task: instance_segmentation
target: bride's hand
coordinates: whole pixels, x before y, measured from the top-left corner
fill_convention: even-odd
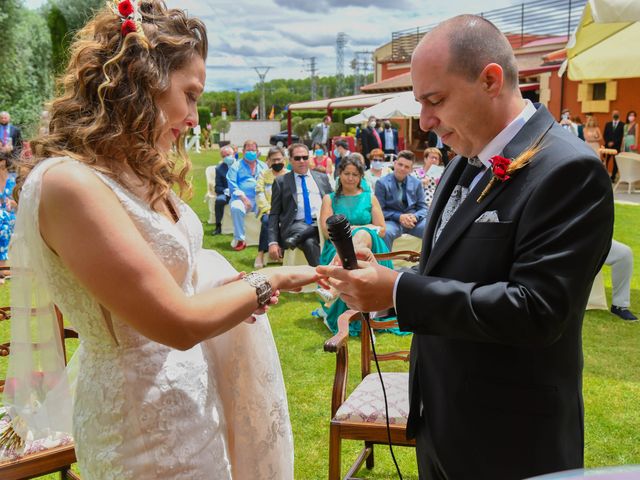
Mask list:
[[[277,267],[265,268],[259,272],[266,275],[274,290],[286,291],[299,292],[303,286],[316,282],[322,282],[322,277],[316,272],[314,268],[307,265],[302,266]]]
[[[270,305],[274,305],[278,303],[280,292],[278,289],[274,290],[269,304],[257,309],[251,316],[244,320],[245,324],[246,323],[252,324],[256,322],[256,315],[262,315],[266,313]],[[227,279],[223,280],[222,284],[227,284],[241,279],[246,276],[246,272],[242,271]]]

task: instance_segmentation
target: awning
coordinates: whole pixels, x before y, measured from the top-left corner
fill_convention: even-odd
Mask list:
[[[398,118],[419,117],[421,106],[415,99],[412,91],[406,92],[395,93],[392,97],[376,105],[365,109],[360,113],[345,120],[345,124],[357,124],[367,120],[371,116],[384,119],[391,118]]]
[[[627,78],[640,77],[640,53],[636,47],[640,42],[640,2],[636,0],[590,0],[584,10],[581,23],[567,45],[567,60],[558,74],[563,74],[567,69],[569,79],[576,81],[585,80],[600,80],[614,78]]]
[[[313,101],[294,103],[289,105],[288,110],[292,111],[297,110],[326,110],[339,109],[364,108],[372,106],[392,97],[395,93],[383,93],[381,94],[364,94],[341,97]]]

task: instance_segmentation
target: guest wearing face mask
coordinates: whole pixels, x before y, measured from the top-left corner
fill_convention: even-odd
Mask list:
[[[637,152],[639,143],[639,137],[640,131],[637,126],[636,120],[637,116],[635,111],[632,110],[627,113],[627,122],[624,126],[623,131],[624,133],[622,145],[622,151],[627,152]]]
[[[352,153],[349,150],[347,141],[343,140],[337,140],[334,145],[335,145],[333,152],[335,158],[334,167],[334,179],[337,175],[337,171],[339,164],[340,160],[346,157]]]
[[[606,123],[604,131],[604,138],[606,147],[610,149],[614,149],[620,152],[624,135],[624,123],[620,119],[619,111],[615,110],[612,113],[612,121]],[[618,170],[614,157],[613,162],[613,168],[611,178],[614,182]]]
[[[220,153],[223,160],[216,166],[215,173],[216,171],[215,191],[216,195],[215,206],[215,228],[212,235],[217,235],[221,234],[221,225],[224,213],[225,206],[229,203],[230,197],[230,193],[227,180],[227,174],[230,166],[235,162],[235,158],[233,148],[229,146],[222,147]]]
[[[243,146],[243,158],[231,165],[227,174],[227,179],[231,195],[231,201],[230,205],[234,228],[234,237],[231,245],[234,250],[240,251],[246,248],[244,219],[247,213],[252,212],[256,212],[256,185],[257,179],[262,171],[267,169],[266,164],[258,159],[259,154],[256,141],[252,140],[246,140]]]
[[[391,172],[385,161],[384,152],[380,149],[374,149],[369,153],[370,169],[365,172],[364,178],[369,186],[371,192],[375,192],[375,186],[378,180]]]
[[[362,154],[365,158],[367,170],[370,166],[369,155],[372,150],[377,148],[382,150],[383,146],[382,141],[379,133],[376,128],[377,123],[375,117],[370,117],[366,128],[361,131]]]
[[[326,149],[323,144],[315,143],[313,149],[314,156],[311,159],[310,166],[312,170],[332,176],[334,171],[332,159],[326,154]]]
[[[256,185],[256,200],[258,212],[257,215],[261,222],[261,226],[258,249],[258,254],[254,262],[254,268],[263,268],[265,265],[264,254],[269,251],[268,230],[268,221],[271,205],[272,187],[275,179],[287,173],[285,166],[285,153],[283,149],[277,146],[271,148],[267,155],[266,163],[269,168],[263,171],[258,178]]]

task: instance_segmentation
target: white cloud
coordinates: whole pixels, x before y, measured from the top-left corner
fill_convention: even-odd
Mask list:
[[[168,7],[186,9],[190,15],[200,17],[207,26],[209,38],[208,76],[206,86],[209,91],[233,88],[249,89],[259,80],[252,66],[267,65],[274,67],[267,76],[267,80],[278,78],[302,78],[309,74],[303,70],[303,58],[315,56],[320,75],[334,75],[336,68],[335,40],[338,32],[346,32],[349,38],[345,53],[345,73],[350,73],[349,65],[355,51],[372,50],[391,40],[391,32],[427,25],[460,13],[479,13],[480,9],[478,0],[437,1],[427,2],[419,0],[181,0],[166,0]],[[481,4],[484,11],[519,3],[520,0],[487,0]],[[45,0],[24,0],[28,7],[35,8],[43,4]]]

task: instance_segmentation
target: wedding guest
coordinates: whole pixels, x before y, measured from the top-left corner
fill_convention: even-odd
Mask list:
[[[266,164],[259,159],[259,154],[256,140],[245,140],[243,147],[243,158],[239,160],[231,165],[227,174],[227,179],[231,196],[230,207],[234,230],[233,239],[231,243],[232,248],[236,251],[240,251],[246,248],[245,233],[245,216],[250,213],[256,213],[256,182],[261,172],[267,169]]]
[[[572,118],[572,121],[576,129],[577,134],[578,138],[579,138],[584,141],[585,140],[584,133],[584,126],[582,120],[580,116],[576,116]]]
[[[385,253],[389,251],[384,240],[385,232],[385,220],[378,200],[371,192],[362,188],[362,181],[364,177],[364,163],[354,154],[344,158],[339,167],[338,180],[335,192],[325,195],[323,199],[319,223],[325,240],[319,264],[324,265],[330,264],[336,255],[335,247],[329,238],[326,221],[331,215],[338,214],[344,215],[351,225],[353,242],[356,248],[367,248],[376,253]],[[324,322],[334,335],[338,330],[338,318],[347,308],[345,303],[329,290],[319,289],[317,293],[323,301],[323,314]],[[349,326],[350,335],[358,335],[361,329],[360,322],[352,322]],[[383,261],[382,264],[392,269],[392,261]],[[394,332],[399,333],[398,329],[393,329]]]
[[[262,268],[265,266],[264,255],[269,249],[268,234],[268,219],[271,208],[272,187],[275,179],[287,173],[284,150],[278,146],[270,148],[267,155],[266,163],[269,168],[261,173],[256,184],[256,199],[258,211],[257,215],[261,222],[261,227],[259,239],[258,254],[254,262],[254,268]]]
[[[384,152],[380,149],[373,149],[369,154],[370,168],[365,171],[364,178],[368,184],[370,191],[375,193],[375,186],[378,180],[391,172],[390,168],[386,165]]]
[[[633,252],[629,246],[614,239],[609,252],[605,260],[605,264],[611,266],[612,280],[612,300],[611,313],[628,322],[634,322],[639,319],[630,311],[631,282],[633,270]]]
[[[411,174],[415,160],[415,155],[410,150],[404,150],[399,153],[394,163],[394,173],[381,178],[376,184],[375,192],[384,214],[386,225],[385,240],[390,251],[393,241],[405,233],[422,239],[426,223],[427,209],[424,190],[420,181]]]
[[[636,120],[637,116],[635,111],[632,110],[628,112],[623,130],[623,141],[621,147],[623,152],[637,152],[640,141],[640,129],[638,129]]]
[[[433,147],[429,147],[423,152],[424,160],[421,165],[414,167],[413,175],[421,181],[425,194],[425,201],[429,209],[431,205],[436,188],[444,171],[444,167],[442,164],[442,155],[440,149]]]
[[[220,153],[222,160],[215,168],[215,188],[216,198],[214,206],[215,220],[215,227],[212,235],[218,235],[222,233],[221,229],[225,206],[230,202],[230,190],[228,185],[227,176],[230,166],[236,161],[232,147],[228,145],[221,148]]]
[[[170,10],[160,0],[128,0],[99,9],[76,35],[58,96],[51,104],[50,133],[32,141],[34,158],[22,164],[16,188],[20,198],[10,255],[12,270],[12,347],[3,398],[12,427],[0,434],[0,449],[17,440],[55,445],[72,431],[81,476],[88,479],[127,478],[139,480],[210,478],[293,479],[293,448],[286,394],[273,337],[264,311],[277,301],[278,291],[296,289],[319,278],[309,266],[265,269],[245,275],[236,271],[220,253],[202,249],[202,222],[176,192],[189,192],[189,163],[183,149],[185,133],[198,123],[197,102],[205,87],[208,40],[204,23],[175,8]],[[80,339],[72,370],[66,372],[59,325],[54,305],[72,321]],[[72,396],[69,375],[76,374]],[[175,142],[179,161],[170,155]]]
[[[362,129],[360,135],[362,150],[361,152],[366,161],[366,169],[370,168],[368,157],[369,153],[374,149],[382,149],[383,146],[380,134],[377,128],[377,122],[376,118],[372,116],[368,120],[366,128]]]
[[[316,143],[313,147],[313,156],[310,160],[310,168],[315,171],[326,174],[332,177],[333,175],[333,163],[330,157],[326,153],[326,149],[324,145]]]
[[[388,120],[383,121],[383,128],[382,132],[380,136],[382,143],[382,149],[385,154],[391,154],[396,155],[398,152],[398,131],[396,128],[392,128],[392,123]]]
[[[292,166],[292,171],[276,179],[273,183],[268,235],[270,257],[275,260],[282,258],[282,249],[279,242],[286,248],[301,248],[309,265],[317,266],[320,255],[320,243],[317,220],[319,216],[323,196],[333,190],[326,175],[309,169],[310,154],[307,146],[303,144],[291,144],[289,148],[289,160]]]
[[[16,159],[19,158],[22,151],[22,137],[20,128],[12,124],[10,114],[4,111],[0,113],[0,154],[4,154],[12,159]]]
[[[612,121],[606,123],[603,135],[606,148],[610,149],[614,149],[618,152],[621,152],[624,135],[624,123],[620,119],[620,115],[618,110],[614,110],[612,113]],[[613,167],[611,177],[612,181],[615,181],[618,170],[617,164],[614,156],[613,161]]]
[[[0,157],[0,189],[0,220],[0,266],[4,268],[7,264],[9,246],[15,223],[17,205],[12,195],[16,183],[15,179],[15,175],[9,172],[9,165],[11,161],[8,156],[4,158]],[[4,272],[0,270],[0,284],[4,283]]]
[[[599,150],[601,146],[602,142],[602,134],[595,116],[588,116],[586,124],[584,130],[584,138],[587,144],[593,149],[595,153],[599,156]]]
[[[334,167],[334,177],[338,176],[337,175],[337,169],[339,165],[340,160],[346,157],[351,154],[348,148],[348,144],[346,140],[340,139],[334,143],[334,147],[333,153],[335,158]]]

